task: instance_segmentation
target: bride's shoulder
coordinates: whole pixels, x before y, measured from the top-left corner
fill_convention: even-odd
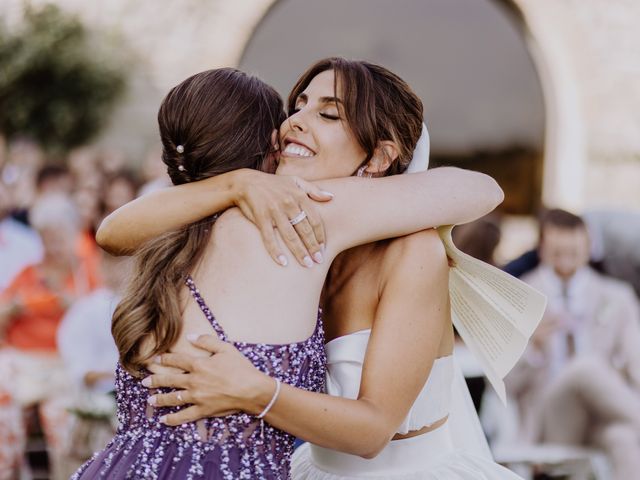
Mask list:
[[[446,252],[437,232],[435,229],[428,229],[405,236],[396,238],[390,241],[384,255],[383,270],[387,276],[397,275],[402,276],[411,272],[420,272],[421,270],[432,271],[439,271],[447,266]]]
[[[403,259],[436,258],[446,256],[444,248],[436,229],[427,229],[406,236],[394,238],[389,244],[386,255],[392,257],[396,260]]]

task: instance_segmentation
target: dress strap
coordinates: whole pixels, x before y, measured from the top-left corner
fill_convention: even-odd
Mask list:
[[[221,340],[227,341],[227,337],[223,329],[219,324],[204,300],[191,275],[187,275],[185,282],[189,289],[193,297],[198,304],[201,310],[216,332]]]

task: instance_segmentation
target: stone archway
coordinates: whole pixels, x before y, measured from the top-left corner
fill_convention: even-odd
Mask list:
[[[502,0],[517,16],[523,27],[531,55],[535,63],[543,87],[546,114],[545,129],[543,204],[576,210],[580,210],[584,204],[585,174],[587,160],[584,118],[580,108],[576,81],[569,66],[569,58],[558,32],[545,20],[550,12],[543,3],[532,0]]]
[[[582,207],[586,158],[583,120],[580,110],[579,101],[571,71],[568,67],[567,56],[558,33],[545,20],[549,12],[543,5],[532,0],[491,0],[496,6],[505,7],[519,25],[526,42],[527,50],[534,64],[542,90],[544,102],[543,172],[541,186],[541,199],[544,204],[576,209]],[[235,50],[244,52],[237,58],[237,64],[246,69],[247,52],[251,49],[252,40],[261,27],[286,0],[266,0],[261,3],[261,10],[266,13],[261,17],[253,16],[243,36],[244,48]],[[334,9],[334,16],[340,16],[340,9]],[[286,24],[281,34],[287,35]],[[349,42],[349,38],[346,34],[342,41]],[[331,8],[323,1],[324,8]],[[316,27],[312,21],[310,28]],[[411,31],[402,34],[411,35]]]

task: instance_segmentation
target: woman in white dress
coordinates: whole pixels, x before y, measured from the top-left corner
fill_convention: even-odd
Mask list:
[[[165,419],[171,425],[239,410],[257,414],[272,403],[266,421],[314,444],[300,448],[293,465],[293,478],[317,479],[374,478],[501,479],[519,478],[485,456],[469,453],[453,446],[449,420],[453,398],[453,337],[448,298],[448,267],[444,250],[436,232],[432,230],[351,249],[335,258],[321,300],[328,341],[327,395],[308,392],[283,385],[275,404],[273,379],[256,370],[236,349],[211,337],[199,337],[193,344],[216,355],[204,360],[176,354],[165,354],[157,361],[189,373],[152,375],[148,385],[183,388],[183,393],[152,396],[156,406],[192,404]],[[406,171],[422,128],[422,103],[404,82],[386,69],[364,62],[328,59],[311,66],[295,86],[289,100],[289,118],[280,129],[282,153],[277,173],[315,180],[331,169],[334,176],[352,175],[355,158],[358,176],[381,176]],[[147,237],[192,222],[197,214],[190,208],[172,212],[155,210],[157,199],[142,199],[112,217],[100,239],[114,249],[133,249]],[[206,207],[206,195],[201,187],[161,193],[170,200],[166,205],[200,204],[203,217],[216,211]],[[265,225],[258,203],[245,209],[258,225]],[[301,206],[284,203],[286,216],[293,218]],[[465,425],[487,452],[475,424]],[[134,223],[140,227],[133,233],[117,227]],[[298,227],[302,235],[313,226]],[[425,169],[428,151],[422,155]],[[273,245],[267,245],[277,259]]]

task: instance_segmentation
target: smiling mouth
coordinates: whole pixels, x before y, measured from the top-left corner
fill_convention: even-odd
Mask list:
[[[290,157],[307,158],[315,156],[315,152],[312,151],[306,147],[297,143],[291,142],[286,145],[287,146],[283,149],[282,154]]]

